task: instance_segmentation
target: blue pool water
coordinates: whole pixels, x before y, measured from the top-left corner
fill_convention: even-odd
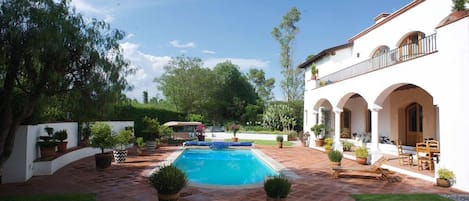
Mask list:
[[[195,149],[186,149],[172,164],[186,173],[190,182],[200,184],[222,186],[234,186],[258,184],[263,182],[265,177],[268,176],[279,175],[260,160],[249,150],[237,150],[229,149],[217,150]]]

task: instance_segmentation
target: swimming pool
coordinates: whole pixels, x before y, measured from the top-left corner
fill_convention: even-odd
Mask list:
[[[279,174],[265,164],[252,153],[251,150],[235,149],[209,150],[211,149],[186,149],[172,164],[186,173],[190,182],[196,184],[219,186],[236,186],[253,185],[263,183],[266,176],[278,175]]]

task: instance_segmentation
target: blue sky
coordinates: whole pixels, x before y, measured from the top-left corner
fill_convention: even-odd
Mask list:
[[[239,66],[242,72],[247,72],[249,68],[257,68],[265,70],[267,78],[276,78],[276,86],[273,94],[277,100],[285,100],[279,83],[283,78],[280,72],[279,57],[280,47],[270,34],[273,28],[280,23],[283,15],[289,11],[292,7],[296,7],[301,13],[301,19],[297,24],[300,30],[295,40],[293,58],[295,66],[303,62],[308,55],[317,53],[324,49],[345,43],[353,36],[374,23],[372,19],[381,13],[392,13],[413,0],[72,0],[72,4],[86,17],[93,17],[107,21],[113,27],[124,31],[128,35],[121,43],[125,56],[137,70],[135,75],[128,77],[129,82],[134,86],[134,90],[126,92],[126,96],[142,101],[142,92],[147,89],[150,97],[160,94],[157,90],[157,85],[152,80],[163,73],[163,66],[173,57],[183,55],[201,58],[204,62],[206,67],[214,67],[217,63],[228,60]]]

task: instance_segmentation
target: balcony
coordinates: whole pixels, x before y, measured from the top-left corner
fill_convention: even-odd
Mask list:
[[[373,58],[364,61],[349,67],[343,69],[328,75],[320,77],[321,86],[332,83],[344,80],[367,73],[382,69],[404,62],[428,55],[437,52],[436,39],[436,33],[426,37],[409,44],[400,47],[389,51]]]

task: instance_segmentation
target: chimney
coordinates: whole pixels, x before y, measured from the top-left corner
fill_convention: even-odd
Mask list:
[[[375,24],[378,23],[383,20],[388,16],[391,14],[388,13],[382,13],[380,14],[374,18]]]

